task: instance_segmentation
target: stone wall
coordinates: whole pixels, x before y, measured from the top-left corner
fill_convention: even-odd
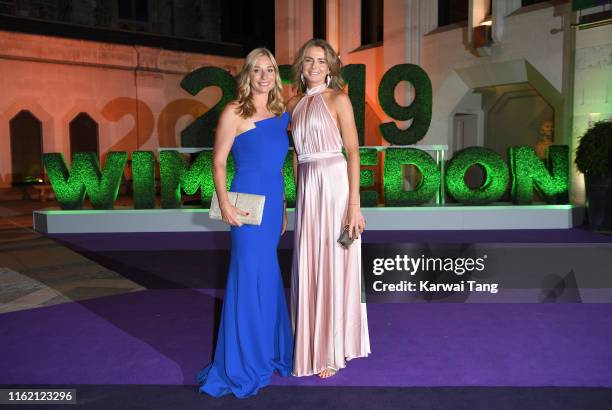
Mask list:
[[[233,74],[237,74],[243,59],[186,53],[147,47],[119,45],[0,31],[0,84],[2,91],[0,98],[0,188],[11,186],[11,173],[10,120],[23,110],[28,110],[42,122],[43,152],[62,152],[69,163],[69,122],[81,112],[85,112],[97,122],[99,131],[99,148],[102,158],[109,150],[155,150],[160,146],[179,146],[181,130],[216,103],[221,94],[217,87],[206,88],[194,97],[180,87],[180,82],[187,73],[204,66],[214,66],[224,68]]]

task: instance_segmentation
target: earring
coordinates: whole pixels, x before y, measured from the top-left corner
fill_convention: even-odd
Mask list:
[[[303,84],[304,83],[305,85],[305,82],[303,74],[300,74],[300,78]]]
[[[331,82],[332,76],[328,73],[326,77],[326,81],[327,87],[329,87]]]

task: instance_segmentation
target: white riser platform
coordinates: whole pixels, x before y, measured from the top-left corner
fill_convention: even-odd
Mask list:
[[[367,208],[362,209],[367,224],[366,229],[379,231],[410,230],[494,230],[517,229],[568,229],[581,223],[584,209],[570,205],[501,205],[479,206],[446,206]],[[68,211],[53,209],[34,211],[34,229],[39,232],[52,234],[69,233],[155,232],[206,232],[229,231],[228,226],[222,222],[209,219],[208,210],[199,208],[163,209],[140,210],[119,208],[112,210],[90,210]],[[288,229],[292,231],[294,222],[294,212],[291,208],[288,212]]]

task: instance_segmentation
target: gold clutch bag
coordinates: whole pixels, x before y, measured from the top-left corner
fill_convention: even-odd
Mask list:
[[[260,225],[262,219],[265,200],[265,196],[261,195],[233,192],[227,192],[230,203],[236,207],[250,214],[247,216],[238,215],[237,218],[242,224]],[[213,192],[209,213],[209,218],[221,220],[222,217],[216,192]]]

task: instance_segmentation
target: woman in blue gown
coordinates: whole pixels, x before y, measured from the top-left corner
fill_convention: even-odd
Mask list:
[[[284,290],[277,257],[278,242],[286,226],[282,167],[288,148],[287,126],[290,116],[285,112],[281,94],[281,82],[277,65],[272,54],[266,49],[260,48],[250,52],[238,77],[238,99],[227,105],[219,118],[213,155],[213,175],[223,220],[231,226],[232,247],[228,277],[216,347],[213,362],[204,368],[197,376],[201,391],[216,397],[229,394],[242,398],[255,395],[260,388],[268,385],[274,370],[283,376],[290,376],[292,368],[293,339]],[[230,149],[236,164],[236,171],[230,191],[266,195],[261,226],[241,224],[237,216],[247,214],[229,203],[226,188],[226,161]]]

